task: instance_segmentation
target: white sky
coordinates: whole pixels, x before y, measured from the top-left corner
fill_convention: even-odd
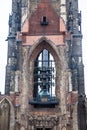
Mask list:
[[[7,61],[6,59],[7,55],[7,42],[5,41],[8,35],[8,23],[9,13],[11,13],[11,1],[13,0],[4,0],[0,1],[0,19],[1,17],[0,24],[0,90],[3,94],[4,92],[4,88],[5,84],[4,86],[5,80],[5,69]],[[87,3],[86,5],[87,1],[87,0],[78,0],[79,2],[79,10],[83,11],[82,12],[82,25],[83,41],[83,61],[84,65],[85,77],[85,84],[86,96],[87,94],[87,53],[86,55],[87,49]]]
[[[1,18],[0,23],[0,90],[3,94],[4,92],[4,88],[5,84],[4,86],[5,78],[5,69],[7,61],[6,59],[7,55],[7,42],[5,41],[8,35],[8,22],[9,14],[11,11],[11,0],[0,0],[0,20]]]

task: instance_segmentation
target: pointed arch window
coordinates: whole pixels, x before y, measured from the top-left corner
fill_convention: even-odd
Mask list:
[[[0,105],[0,130],[5,130],[9,129],[10,125],[9,122],[10,124],[10,104],[9,103],[6,99],[4,100],[3,101]]]
[[[34,99],[32,103],[31,101],[31,104],[36,104],[46,106],[49,104],[51,105],[56,104],[58,103],[56,99],[55,90],[55,80],[56,72],[54,59],[50,52],[48,50],[44,49],[39,53],[39,54],[36,59],[34,63],[34,86],[33,95]]]

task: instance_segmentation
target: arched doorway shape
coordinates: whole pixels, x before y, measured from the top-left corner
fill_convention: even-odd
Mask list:
[[[43,49],[37,57],[35,61],[34,62],[34,92],[33,97],[35,98],[39,97],[37,98],[41,98],[42,96],[55,97],[55,83],[56,71],[54,59],[50,52],[48,50],[44,49]]]
[[[0,127],[1,127],[0,130],[3,130],[4,127],[4,130],[9,130],[7,129],[12,130],[14,130],[15,121],[14,108],[10,100],[6,97],[4,97],[0,102],[0,111],[1,115],[0,113],[1,118],[0,119],[1,121],[0,122],[2,123]]]
[[[52,56],[53,55],[55,62],[59,64],[61,68],[61,58],[58,51],[56,46],[55,43],[54,43],[46,37],[41,37],[43,38],[38,39],[35,43],[31,48],[29,53],[29,57],[28,61],[35,60],[38,54],[44,49],[47,49],[50,53],[51,51]]]
[[[55,64],[56,72],[56,80],[57,78],[55,88],[58,88],[56,89],[55,90],[56,94],[55,94],[57,98],[59,96],[58,91],[59,84],[59,80],[58,76],[60,75],[62,69],[61,68],[61,61],[58,50],[57,49],[57,48],[54,43],[47,39],[48,38],[42,37],[44,38],[39,39],[39,41],[36,41],[38,42],[34,44],[30,50],[29,55],[29,61],[28,59],[29,63],[29,66],[28,64],[29,68],[29,73],[31,74],[30,77],[29,85],[31,82],[31,86],[33,87],[31,87],[32,91],[31,95],[34,95],[32,94],[34,90],[32,88],[34,88],[32,84],[34,84],[34,66],[35,68],[34,63],[35,62],[39,54],[44,50],[46,50],[53,56]]]

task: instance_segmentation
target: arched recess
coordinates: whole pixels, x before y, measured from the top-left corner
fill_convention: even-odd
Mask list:
[[[29,68],[28,67],[29,71],[29,75],[30,73],[29,78],[30,79],[29,82],[30,86],[29,87],[31,86],[31,91],[32,89],[31,93],[33,99],[33,95],[32,92],[34,92],[33,88],[34,89],[33,85],[34,87],[34,72],[35,62],[38,56],[39,55],[41,54],[43,50],[45,50],[49,52],[52,56],[54,60],[55,64],[56,74],[55,78],[56,76],[55,81],[55,94],[57,98],[60,96],[59,91],[60,81],[61,69],[62,71],[61,64],[62,64],[61,61],[59,54],[58,49],[53,42],[52,42],[46,38],[45,37],[40,39],[38,39],[40,40],[36,42],[38,43],[35,43],[32,47],[29,52],[28,66]]]
[[[14,130],[15,121],[14,108],[10,100],[6,97],[4,98],[0,101],[0,130]]]
[[[50,53],[51,51],[52,56],[53,55],[55,62],[59,64],[61,68],[61,58],[57,49],[57,46],[54,44],[56,43],[54,43],[46,37],[41,37],[41,38],[37,40],[31,48],[29,52],[29,56],[28,61],[35,60],[38,54],[44,49],[47,49]]]

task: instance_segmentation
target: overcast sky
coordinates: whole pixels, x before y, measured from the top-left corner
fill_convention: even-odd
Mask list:
[[[4,93],[4,89],[5,75],[5,69],[7,61],[6,59],[7,55],[7,42],[5,41],[8,35],[8,22],[9,14],[11,11],[11,0],[0,0],[0,90],[3,94]]]
[[[8,35],[8,23],[9,13],[11,13],[11,1],[13,0],[3,0],[1,1],[0,2],[0,90],[3,94],[4,93],[4,89],[5,77],[5,69],[7,61],[6,59],[7,55],[7,42],[5,41]],[[82,25],[83,41],[83,61],[84,65],[85,77],[85,82],[86,96],[87,94],[87,0],[78,0],[79,2],[79,10],[83,11],[82,12]]]

